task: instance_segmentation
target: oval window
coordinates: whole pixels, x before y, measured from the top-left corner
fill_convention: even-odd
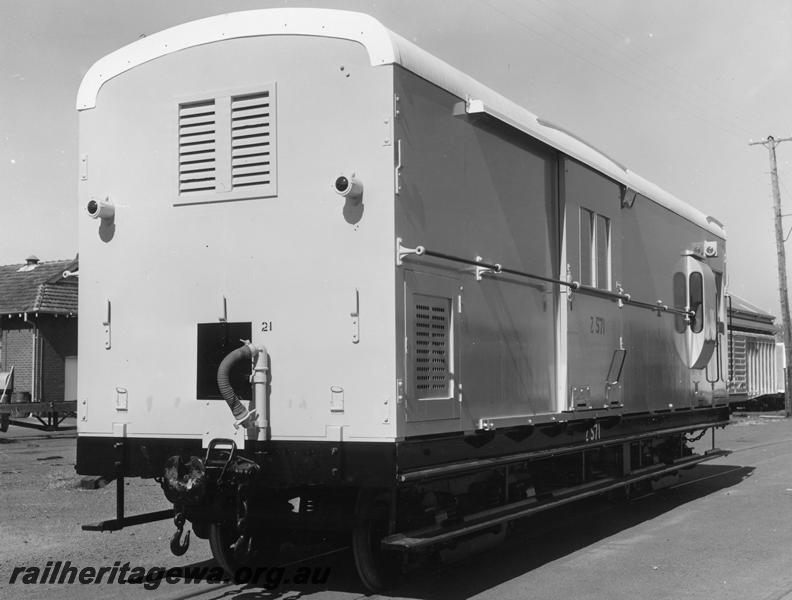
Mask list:
[[[682,257],[677,264],[673,278],[674,308],[691,312],[689,320],[682,315],[674,315],[675,346],[680,357],[689,369],[702,369],[709,363],[717,344],[717,294],[714,274],[709,265],[693,256],[688,255]]]

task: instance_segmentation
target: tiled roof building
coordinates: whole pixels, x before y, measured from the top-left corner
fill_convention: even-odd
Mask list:
[[[78,277],[64,277],[64,273],[77,273],[78,259],[41,262],[31,255],[25,263],[0,266],[0,372],[8,373],[13,369],[12,389],[8,391],[13,400],[56,401],[76,399]]]
[[[63,278],[64,272],[73,272],[77,270],[77,259],[46,262],[40,262],[34,257],[30,257],[26,263],[0,266],[0,315],[7,315],[31,313],[69,315],[77,316],[77,297],[78,283],[75,277]]]

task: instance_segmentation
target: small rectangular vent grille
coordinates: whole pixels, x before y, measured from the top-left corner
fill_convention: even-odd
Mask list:
[[[450,299],[425,296],[415,294],[415,359],[415,374],[416,396],[422,398],[446,396],[449,392],[450,371],[449,367],[450,349],[450,321],[451,303]]]
[[[185,193],[211,191],[215,190],[216,180],[216,117],[214,100],[200,101],[179,106],[179,193]]]
[[[231,164],[232,187],[235,188],[270,184],[272,179],[271,128],[271,110],[270,93],[266,92],[233,97],[231,101],[231,141],[232,147]]]

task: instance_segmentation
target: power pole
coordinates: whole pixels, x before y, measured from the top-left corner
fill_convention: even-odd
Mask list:
[[[768,149],[770,158],[771,176],[771,184],[774,202],[775,232],[777,251],[778,273],[780,301],[783,325],[783,334],[785,349],[785,362],[787,366],[785,370],[785,415],[788,419],[792,414],[792,324],[790,318],[790,313],[787,282],[786,255],[785,253],[780,194],[778,180],[776,156],[776,146],[785,141],[792,141],[792,137],[778,139],[768,136],[766,140],[749,144],[752,145],[763,145]]]

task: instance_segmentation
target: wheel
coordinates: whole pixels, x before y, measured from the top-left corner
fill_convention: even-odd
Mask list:
[[[210,523],[208,530],[208,539],[213,557],[228,575],[233,578],[240,568],[254,565],[267,560],[269,565],[277,557],[281,544],[280,536],[273,535],[265,536],[260,534],[253,535],[249,552],[246,557],[244,552],[238,552],[235,546],[239,535],[229,523]]]
[[[211,523],[209,527],[208,537],[211,551],[214,558],[223,569],[229,576],[233,577],[240,567],[245,566],[237,557],[234,546],[238,536],[234,530],[230,525],[223,523]]]
[[[393,554],[382,550],[380,542],[388,533],[389,504],[387,494],[365,489],[359,492],[355,511],[356,519],[352,534],[352,548],[356,569],[361,581],[367,589],[375,593],[395,587],[400,573],[398,557]]]

